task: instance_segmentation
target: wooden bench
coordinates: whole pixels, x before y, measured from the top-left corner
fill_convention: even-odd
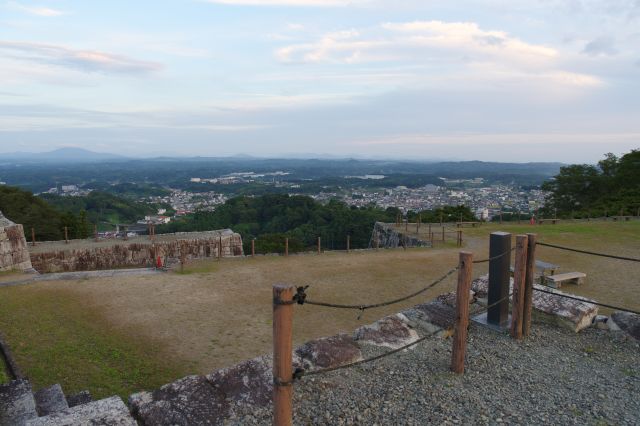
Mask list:
[[[544,284],[544,278],[550,275],[554,275],[559,267],[558,265],[552,264],[544,261],[536,260],[535,263],[536,272],[539,277],[540,284]],[[514,273],[514,266],[511,266],[510,269],[511,277]]]
[[[586,278],[586,274],[579,272],[569,272],[571,273],[566,273],[548,276],[544,278],[546,285],[553,288],[561,288],[563,282],[571,282],[579,285],[583,283]]]
[[[460,228],[466,226],[464,225],[468,225],[472,227],[476,227],[476,226],[480,225],[480,222],[473,222],[470,221],[466,222],[457,222],[456,224],[457,228]]]

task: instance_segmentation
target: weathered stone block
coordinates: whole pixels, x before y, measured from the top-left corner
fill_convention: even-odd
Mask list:
[[[40,390],[34,394],[34,399],[35,397],[37,411],[39,416],[45,416],[69,408],[68,404],[60,384],[55,384],[51,386]]]
[[[11,381],[4,385],[0,385],[0,425],[17,425],[15,426],[25,425],[28,420],[37,417],[36,406],[30,383],[25,379]]]
[[[358,342],[380,346],[388,347],[392,349],[396,349],[411,343],[419,339],[418,333],[408,325],[409,320],[402,314],[393,315],[385,317],[371,324],[359,328],[354,332],[354,337]]]
[[[143,424],[154,425],[214,425],[221,424],[229,408],[229,403],[222,392],[218,391],[205,376],[188,376],[172,383],[163,386],[159,389],[151,392],[143,392],[131,395],[129,399],[129,404],[134,414]]]
[[[329,337],[316,339],[305,343],[294,351],[295,355],[299,356],[305,369],[324,368],[330,368],[354,362],[362,359],[362,354],[360,349],[352,337],[346,334],[339,334]]]
[[[28,426],[60,426],[83,425],[100,425],[123,426],[137,426],[136,422],[123,402],[119,397],[115,396],[109,398],[70,408],[42,417],[29,420],[26,424]]]
[[[206,376],[206,378],[216,390],[227,400],[250,404],[266,405],[272,401],[273,382],[272,367],[272,360],[271,356],[264,356],[252,359],[233,366],[216,371]]]
[[[614,322],[617,327],[622,330],[636,339],[640,341],[640,315],[628,312],[624,312],[616,311],[611,315],[610,320]]]

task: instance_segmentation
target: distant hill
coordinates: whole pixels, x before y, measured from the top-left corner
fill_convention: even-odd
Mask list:
[[[93,162],[123,160],[128,158],[126,157],[114,154],[93,152],[82,148],[66,147],[47,152],[37,153],[17,152],[0,154],[1,161],[14,161],[39,163],[43,162],[52,163],[72,163]]]

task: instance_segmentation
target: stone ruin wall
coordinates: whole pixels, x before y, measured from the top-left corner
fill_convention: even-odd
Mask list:
[[[372,234],[370,244],[370,248],[384,248],[415,247],[431,247],[431,242],[419,239],[409,235],[397,231],[393,226],[380,222],[376,222]]]
[[[157,260],[160,256],[163,265],[179,263],[183,252],[186,260],[198,258],[218,257],[218,245],[222,242],[222,257],[242,256],[244,254],[240,234],[227,231],[221,237],[217,236],[202,238],[189,239],[188,234],[184,234],[184,239],[172,241],[160,241],[144,243],[116,244],[110,247],[97,247],[82,249],[61,250],[31,254],[31,261],[34,269],[41,273],[66,272],[113,269],[133,267],[152,267],[156,265]]]
[[[28,249],[22,225],[15,224],[4,217],[0,211],[0,272],[15,270],[19,270],[23,271],[30,270],[32,266]]]

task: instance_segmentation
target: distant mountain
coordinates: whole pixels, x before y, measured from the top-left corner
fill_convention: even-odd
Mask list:
[[[13,161],[36,163],[72,163],[95,162],[108,161],[127,160],[128,158],[120,155],[104,153],[99,153],[80,148],[70,147],[65,147],[48,152],[36,153],[19,152],[7,153],[0,153],[0,162]]]

